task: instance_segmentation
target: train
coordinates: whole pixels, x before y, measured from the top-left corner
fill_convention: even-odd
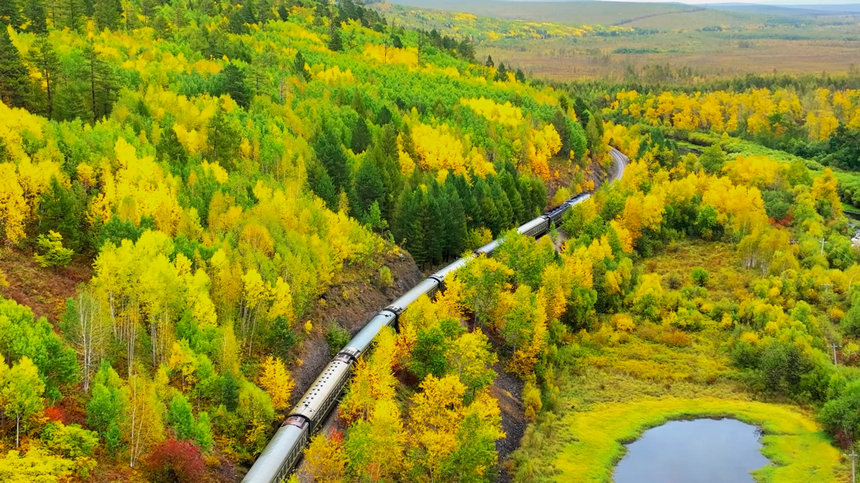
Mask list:
[[[314,432],[318,430],[336,404],[348,381],[352,366],[370,347],[373,340],[383,327],[395,325],[400,314],[422,295],[433,296],[442,286],[446,277],[469,262],[473,257],[490,255],[505,239],[499,238],[481,247],[471,254],[455,261],[429,276],[376,314],[332,359],[291,411],[274,436],[269,442],[242,481],[246,483],[273,483],[286,479],[300,458],[303,449]],[[565,212],[573,206],[586,200],[591,196],[590,191],[576,195],[532,220],[518,227],[517,232],[524,235],[539,238],[547,233],[554,224],[558,224]],[[611,154],[618,168],[614,178],[620,178],[628,158],[613,148]]]

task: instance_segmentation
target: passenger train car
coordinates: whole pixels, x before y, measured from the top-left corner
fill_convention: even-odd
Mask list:
[[[497,239],[474,251],[472,255],[459,259],[428,277],[382,310],[367,323],[333,359],[325,368],[296,405],[244,478],[242,482],[255,483],[277,482],[287,477],[299,459],[303,449],[311,436],[318,429],[336,403],[348,381],[351,367],[369,348],[374,338],[383,327],[395,324],[400,314],[422,295],[432,296],[439,289],[448,275],[464,265],[475,256],[491,254],[504,239]],[[591,193],[583,193],[573,197],[538,217],[522,225],[517,229],[518,233],[538,238],[547,233],[552,225],[558,223],[569,208],[589,198]]]

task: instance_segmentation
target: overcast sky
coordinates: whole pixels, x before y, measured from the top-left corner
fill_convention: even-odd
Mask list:
[[[860,3],[860,0],[826,0],[822,1],[800,0],[729,0],[725,1],[703,0],[674,0],[687,4],[707,4],[730,3],[760,4],[773,5],[812,5],[835,4],[855,4]],[[654,4],[655,0],[603,0],[606,1],[645,2]],[[664,0],[658,3],[672,2],[672,0]]]

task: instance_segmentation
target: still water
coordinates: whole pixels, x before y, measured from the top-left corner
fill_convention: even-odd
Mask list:
[[[771,463],[760,452],[761,445],[759,428],[733,419],[698,419],[687,421],[672,421],[644,432],[640,438],[627,446],[627,453],[618,464],[613,475],[615,483],[737,483],[754,481],[749,472]]]

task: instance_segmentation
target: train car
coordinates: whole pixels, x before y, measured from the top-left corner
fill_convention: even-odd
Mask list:
[[[387,306],[385,310],[388,310],[398,315],[404,311],[408,306],[422,295],[426,295],[430,298],[437,291],[440,284],[439,281],[432,278],[427,278],[408,291],[400,297]]]
[[[517,230],[518,233],[532,237],[540,237],[548,231],[550,223],[550,219],[544,215],[542,215],[520,226]]]
[[[392,311],[384,309],[371,319],[347,344],[338,354],[345,354],[356,360],[367,350],[371,343],[382,328],[386,326],[390,326],[395,323],[397,315]]]
[[[297,417],[298,421],[291,421],[292,418],[288,418],[275,434],[244,478],[242,482],[253,483],[276,483],[287,477],[300,457],[303,449],[309,438],[309,423],[302,418]]]
[[[289,416],[300,416],[306,419],[310,424],[310,431],[315,432],[336,401],[349,378],[353,359],[345,355],[339,354],[324,369],[291,412]]]
[[[459,259],[431,275],[394,301],[372,318],[329,363],[294,408],[287,419],[266,447],[242,481],[250,483],[271,483],[279,481],[287,476],[301,457],[302,450],[313,432],[317,430],[336,403],[348,380],[352,364],[364,354],[383,327],[393,325],[404,310],[422,295],[433,296],[450,274],[467,264],[474,256],[468,256]],[[582,193],[517,228],[518,233],[534,237],[543,236],[553,223],[559,223],[564,213],[571,207],[589,198],[591,193]],[[505,240],[497,239],[474,251],[475,255],[490,255]],[[619,172],[623,173],[623,163]]]
[[[464,266],[474,257],[468,256],[459,259],[436,272],[429,276],[428,278],[431,278],[439,282],[440,284],[443,283],[446,277],[458,269]]]

